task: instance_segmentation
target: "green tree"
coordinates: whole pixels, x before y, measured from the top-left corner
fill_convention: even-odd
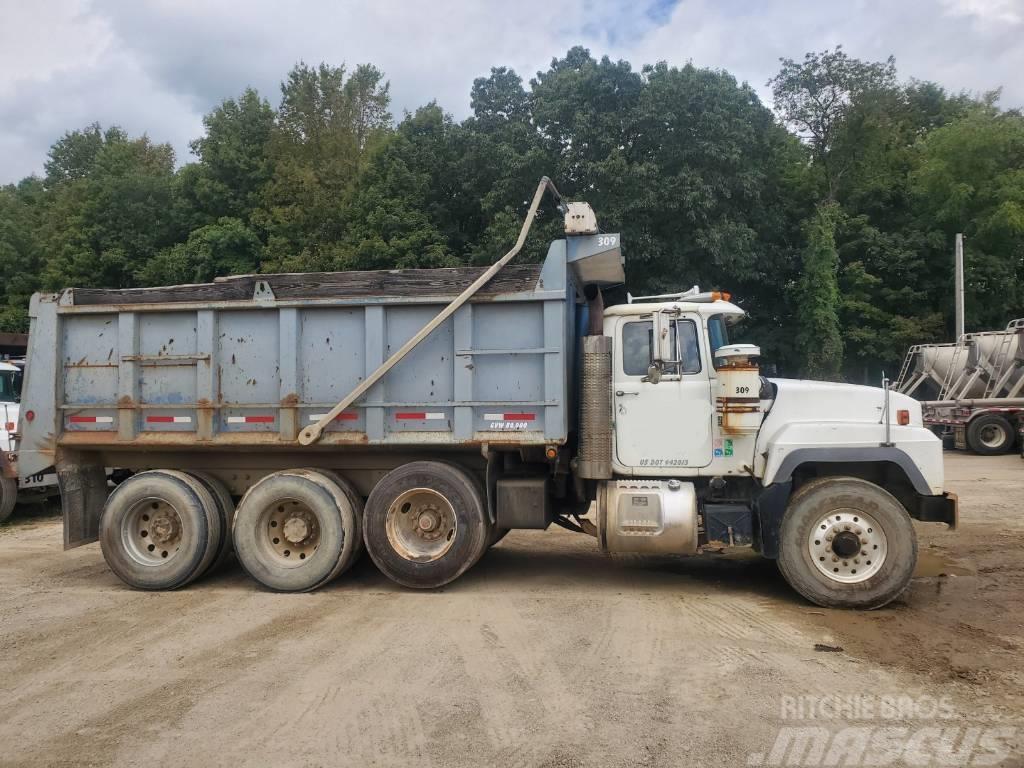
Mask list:
[[[803,252],[802,271],[796,290],[795,303],[799,325],[796,341],[803,363],[803,374],[809,378],[839,380],[841,370],[843,350],[838,317],[839,294],[837,282],[838,258],[835,241],[835,230],[840,211],[836,203],[822,203],[805,224],[806,246]]]
[[[52,192],[40,230],[40,243],[47,253],[47,262],[43,270],[43,285],[57,289],[65,285],[124,287],[136,285],[136,273],[162,249],[178,241],[185,234],[171,213],[175,209],[173,195],[175,182],[173,149],[167,144],[155,144],[145,136],[132,140],[126,138],[105,142],[98,152],[87,175],[64,181]]]
[[[0,188],[0,331],[23,332],[28,330],[27,306],[32,293],[39,289],[40,274],[45,255],[39,241],[39,227],[45,191],[39,179],[29,177],[18,184]]]
[[[943,272],[951,276],[952,245],[956,232],[964,232],[966,242],[965,273],[965,320],[970,330],[1001,328],[1008,320],[1024,315],[1024,116],[1017,112],[1000,113],[983,106],[963,119],[936,129],[920,144],[921,163],[912,175],[913,191],[920,210],[920,218],[932,246],[933,263],[942,265]],[[945,294],[949,307],[951,291]]]
[[[252,88],[245,90],[238,99],[227,99],[203,118],[206,134],[189,145],[199,161],[194,167],[182,173],[182,194],[191,200],[201,219],[208,222],[227,216],[247,222],[253,209],[258,206],[263,189],[272,176],[272,164],[267,150],[274,126],[275,112]]]
[[[208,282],[219,276],[256,273],[259,268],[262,244],[258,236],[239,219],[224,217],[216,222],[193,230],[186,241],[163,250],[143,265],[136,276],[143,285],[163,285],[185,283]]]
[[[322,64],[315,68],[300,62],[282,84],[282,98],[268,151],[274,166],[273,176],[263,189],[261,207],[252,215],[253,222],[266,236],[263,268],[268,271],[330,269],[343,257],[341,244],[349,222],[346,209],[368,155],[389,133],[391,119],[388,110],[389,86],[378,69],[363,64],[348,78],[345,68]]]
[[[890,90],[896,85],[895,61],[891,56],[884,62],[866,62],[850,57],[838,45],[833,51],[808,52],[801,63],[787,58],[780,59],[780,72],[767,83],[772,89],[776,110],[786,125],[811,147],[813,160],[823,177],[827,200],[836,200],[839,185],[848,168],[849,154],[833,152],[842,138],[842,129],[854,102],[869,99],[873,94]]]

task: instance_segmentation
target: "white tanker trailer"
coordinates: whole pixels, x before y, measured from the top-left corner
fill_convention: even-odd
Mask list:
[[[894,389],[922,400],[924,423],[938,433],[950,435],[955,447],[989,455],[1012,451],[1017,438],[1016,424],[1024,413],[1024,319],[1015,319],[1003,330],[963,334],[956,343],[915,345],[909,349]]]

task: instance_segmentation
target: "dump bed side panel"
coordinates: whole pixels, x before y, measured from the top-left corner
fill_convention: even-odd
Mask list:
[[[49,373],[57,379],[51,392],[55,431],[47,442],[43,432],[26,424],[22,448],[29,452],[43,444],[83,450],[194,445],[198,448],[296,445],[299,430],[316,421],[434,317],[453,296],[330,296],[318,291],[316,299],[266,297],[195,302],[180,287],[173,290],[173,301],[157,301],[148,293],[146,303],[101,303],[94,291],[82,305],[63,295],[38,297],[35,311],[55,330],[56,348],[35,348],[50,342],[33,335],[29,363],[56,354]],[[464,306],[422,342],[363,397],[328,426],[318,448],[345,445],[553,444],[565,442],[569,428],[569,370],[574,353],[575,295],[566,272],[564,243],[553,244],[543,271],[535,268],[530,283],[510,284],[511,292],[490,294]]]

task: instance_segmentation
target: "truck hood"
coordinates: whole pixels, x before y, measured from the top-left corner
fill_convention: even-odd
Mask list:
[[[867,422],[881,424],[885,400],[884,389],[877,387],[820,381],[773,378],[769,380],[776,388],[775,401],[772,406],[771,415],[784,410],[787,421]],[[910,414],[910,426],[922,426],[921,403],[908,396],[890,391],[890,423],[897,424],[897,410],[908,410]]]
[[[12,449],[10,437],[7,425],[9,423],[17,424],[19,415],[19,404],[10,402],[0,402],[0,451],[8,451]]]

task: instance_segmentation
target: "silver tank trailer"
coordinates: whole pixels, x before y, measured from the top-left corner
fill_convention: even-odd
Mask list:
[[[938,401],[1017,398],[1024,387],[1024,347],[1021,343],[1021,334],[1024,330],[1024,319],[1018,319],[1010,322],[1005,330],[968,333],[955,343],[918,345],[910,347],[894,389],[926,401]]]

